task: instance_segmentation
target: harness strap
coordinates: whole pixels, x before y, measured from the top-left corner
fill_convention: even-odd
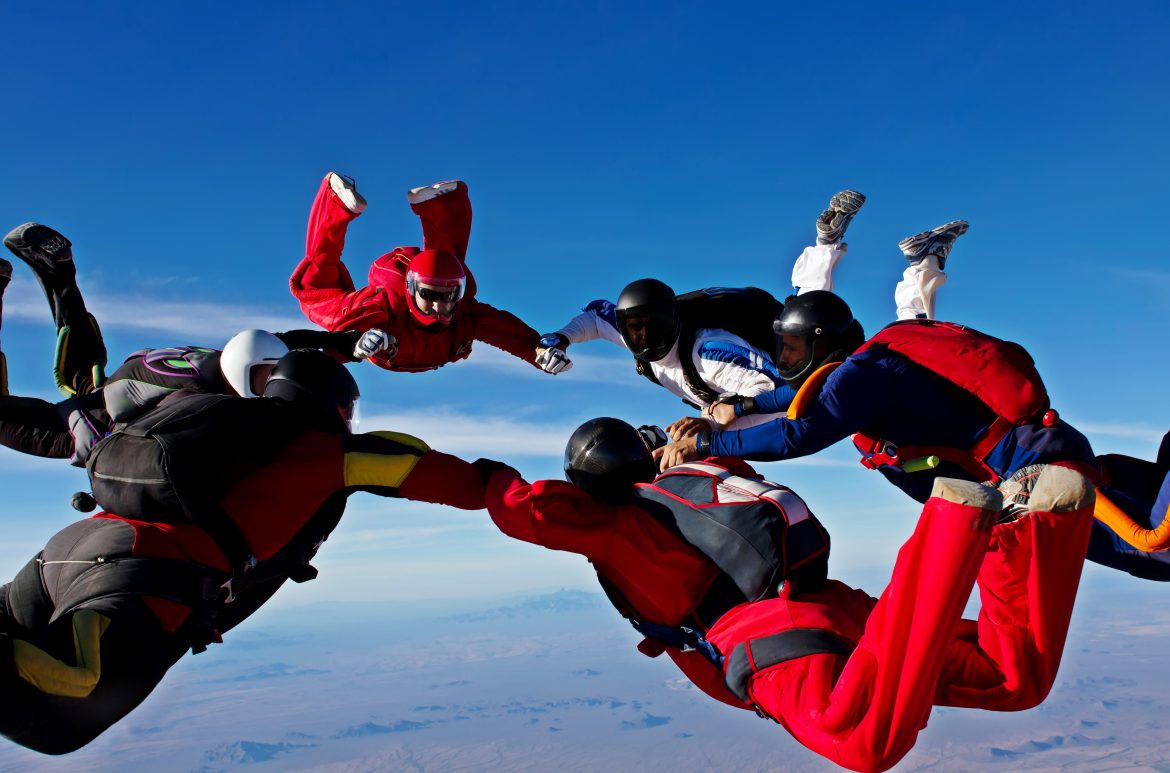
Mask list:
[[[308,562],[316,555],[320,543],[311,547],[281,552],[266,560],[259,562],[246,571],[234,575],[221,586],[226,592],[225,603],[230,603],[239,595],[252,586],[278,578],[287,578],[297,583],[302,583],[316,578],[319,571]]]
[[[184,509],[194,515],[192,522],[208,533],[224,555],[234,572],[238,573],[254,568],[256,564],[256,560],[243,534],[233,519],[216,504],[205,503],[189,506],[184,502]]]
[[[784,662],[816,654],[850,655],[857,646],[841,635],[826,629],[795,628],[762,638],[742,642],[736,645],[726,660],[725,683],[732,693],[745,702],[751,702],[747,684],[755,673]]]
[[[657,657],[667,648],[673,648],[683,651],[698,651],[710,662],[718,668],[723,669],[724,657],[705,637],[707,628],[730,609],[746,600],[731,578],[721,574],[698,604],[691,616],[697,625],[682,624],[675,626],[643,621],[613,582],[599,572],[597,576],[603,590],[611,602],[638,633],[646,638],[637,648],[649,657]]]
[[[1014,425],[1005,421],[1007,427],[981,455],[977,456],[974,449],[968,451],[948,447],[924,445],[908,446],[896,446],[888,441],[868,435],[862,432],[854,433],[851,439],[862,456],[860,463],[868,469],[876,469],[881,466],[890,466],[902,468],[905,463],[921,457],[936,456],[940,459],[960,466],[977,480],[999,482],[1000,478],[984,461],[985,457]],[[984,443],[991,435],[990,429],[976,447]]]

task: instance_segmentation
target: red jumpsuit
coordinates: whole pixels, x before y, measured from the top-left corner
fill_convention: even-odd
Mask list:
[[[451,324],[443,327],[424,327],[408,310],[405,283],[406,266],[419,251],[418,247],[399,247],[376,260],[370,268],[367,286],[357,289],[341,257],[348,224],[358,216],[340,202],[329,186],[328,177],[321,184],[309,216],[306,255],[290,278],[290,287],[307,317],[330,331],[381,329],[398,339],[398,352],[392,359],[380,352],[370,359],[379,366],[393,371],[425,371],[468,357],[474,340],[484,341],[534,365],[535,351],[541,335],[514,315],[476,300],[476,283],[465,261],[472,216],[466,185],[459,183],[457,190],[411,206],[422,222],[425,249],[443,250],[454,254],[463,264],[468,277],[465,295],[456,306]]]
[[[927,501],[915,532],[900,551],[891,581],[880,600],[833,580],[818,591],[734,606],[714,623],[705,636],[725,658],[743,644],[751,654],[753,640],[796,629],[831,631],[854,647],[851,654],[818,653],[752,669],[745,686],[752,705],[739,701],[722,681],[724,675],[698,653],[666,650],[697,687],[726,702],[758,710],[785,726],[799,742],[842,766],[861,771],[884,771],[908,753],[935,704],[1014,711],[1037,705],[1050,691],[1060,660],[1092,520],[1091,506],[1071,513],[1033,513],[1016,522],[991,527],[995,514],[936,497]],[[557,481],[524,482],[514,471],[499,471],[489,479],[485,503],[496,525],[511,536],[555,549],[581,553],[595,563],[645,617],[677,624],[716,571],[709,561],[635,505],[614,506],[598,502],[570,484]],[[977,579],[983,605],[977,622],[961,620],[961,612]]]

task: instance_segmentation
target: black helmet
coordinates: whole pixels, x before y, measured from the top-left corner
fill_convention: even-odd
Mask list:
[[[860,324],[854,319],[851,309],[840,297],[828,291],[816,290],[788,299],[780,316],[772,323],[777,339],[776,363],[785,382],[795,389],[800,387],[816,368],[826,363],[846,357],[864,342],[864,333]],[[806,355],[801,361],[787,368],[780,365],[782,337],[786,335],[803,337],[806,345]]]
[[[355,413],[360,392],[357,383],[346,367],[322,351],[310,349],[296,349],[283,356],[277,363],[264,388],[263,397],[285,401],[297,407],[315,427],[331,431],[348,430]]]
[[[674,292],[667,284],[655,279],[641,279],[627,285],[620,294],[616,307],[616,319],[619,332],[624,342],[637,359],[652,361],[660,360],[668,354],[678,338],[681,330],[681,323],[676,313],[676,297]]]
[[[657,470],[649,449],[639,432],[629,424],[618,419],[603,417],[584,422],[572,435],[566,447],[564,468],[567,479],[596,498],[612,501],[622,499],[636,483],[652,481],[656,475]]]

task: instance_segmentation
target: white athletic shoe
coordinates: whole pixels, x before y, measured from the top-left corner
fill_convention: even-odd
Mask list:
[[[957,238],[967,232],[969,225],[966,220],[956,220],[922,233],[908,237],[899,242],[899,247],[906,258],[912,263],[920,261],[930,255],[938,256],[939,270],[944,270],[947,257]]]
[[[356,214],[363,212],[368,206],[366,200],[357,192],[355,180],[351,177],[346,176],[330,171],[329,176],[330,186],[336,196],[348,210]]]
[[[834,244],[842,241],[847,228],[852,219],[864,204],[866,200],[865,195],[852,190],[846,189],[834,195],[830,200],[828,209],[824,210],[818,218],[816,224],[818,245]]]
[[[419,204],[457,190],[460,181],[441,181],[430,185],[413,188],[409,190],[407,195],[408,201],[411,205]]]

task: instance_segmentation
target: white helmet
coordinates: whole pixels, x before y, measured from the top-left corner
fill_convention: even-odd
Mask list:
[[[288,347],[275,336],[265,330],[253,329],[238,333],[226,343],[220,357],[220,369],[225,379],[236,393],[244,397],[259,397],[263,390],[263,379],[257,392],[253,387],[253,369],[258,366],[268,366],[264,374],[264,380],[278,361],[289,351]]]

